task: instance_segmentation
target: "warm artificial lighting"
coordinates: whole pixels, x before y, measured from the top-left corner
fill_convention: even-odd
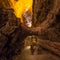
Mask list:
[[[12,8],[13,8],[15,12],[14,11],[15,15],[19,18],[21,18],[21,22],[23,22],[22,18],[22,14],[27,10],[29,9],[30,12],[32,12],[32,5],[33,1],[31,0],[20,0],[16,1],[14,0],[10,0],[10,4]],[[30,24],[30,26],[31,26],[31,25]]]

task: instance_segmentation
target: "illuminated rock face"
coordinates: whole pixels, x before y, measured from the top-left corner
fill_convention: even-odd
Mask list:
[[[24,23],[27,27],[32,27],[32,13],[28,10],[26,10],[23,14],[22,16]]]
[[[22,19],[22,15],[28,8],[31,12],[32,10],[32,5],[33,1],[31,0],[20,0],[16,1],[14,0],[10,0],[10,4],[12,8],[13,8],[15,12],[14,12],[16,16]]]

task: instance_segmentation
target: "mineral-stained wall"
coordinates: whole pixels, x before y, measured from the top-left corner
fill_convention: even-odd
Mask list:
[[[46,39],[55,40],[59,40],[60,39],[59,35],[60,37],[60,30],[59,32],[60,28],[60,17],[59,19],[60,15],[60,6],[59,8],[60,4],[59,6],[60,2],[59,0],[34,0],[33,7],[33,21],[34,19],[33,23],[35,23],[32,25],[37,26],[44,24],[43,25],[45,28],[45,25],[50,26],[46,23],[50,23],[49,22],[45,23],[42,22],[46,21],[44,22],[48,21],[46,20],[53,21],[50,27],[47,29],[45,30],[47,31],[43,38],[45,39],[46,37]],[[40,39],[42,37],[41,35]]]
[[[16,48],[13,47],[14,46],[14,41],[12,41],[16,39],[16,37],[14,37],[14,36],[17,36],[15,34],[16,33],[16,30],[19,30],[17,29],[19,27],[19,23],[18,23],[19,20],[20,19],[16,18],[16,16],[14,14],[13,11],[14,11],[13,9],[10,8],[5,8],[5,7],[3,7],[0,10],[1,13],[0,13],[0,16],[1,18],[0,18],[0,23],[2,24],[0,25],[0,42],[1,44],[0,44],[0,60],[2,59],[5,60],[6,59],[6,60],[9,59],[9,57],[11,57],[14,53],[11,52]],[[13,54],[10,56],[10,53]],[[15,33],[13,33],[15,31]],[[7,56],[7,59],[6,59]],[[11,49],[13,49],[11,50]],[[9,52],[9,51],[11,51]],[[12,18],[13,18],[13,19]],[[2,20],[1,20],[2,19]],[[13,35],[13,36],[12,35]],[[13,37],[14,37],[14,38]],[[12,43],[12,44],[11,44]],[[17,47],[18,48],[18,47]]]
[[[55,0],[50,0],[52,1],[48,0],[35,0],[33,4],[35,4],[33,6],[34,18],[34,23],[42,23],[47,17],[47,16],[52,9],[53,11],[54,5],[55,1],[54,3]]]

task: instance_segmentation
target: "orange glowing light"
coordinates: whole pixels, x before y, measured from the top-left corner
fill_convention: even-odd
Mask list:
[[[20,0],[16,1],[14,0],[10,0],[10,4],[11,6],[14,10],[14,12],[17,17],[22,19],[22,15],[26,9],[30,9],[28,10],[32,11],[32,5],[33,1],[31,0]],[[23,20],[22,21],[23,23]]]

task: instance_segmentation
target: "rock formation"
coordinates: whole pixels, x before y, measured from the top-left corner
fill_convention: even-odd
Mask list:
[[[24,47],[24,43],[23,42],[26,37],[30,35],[36,35],[41,39],[43,40],[40,42],[40,46],[42,46],[42,48],[47,49],[49,50],[47,51],[51,51],[55,53],[53,54],[57,54],[57,56],[60,56],[60,48],[59,50],[60,44],[59,45],[60,41],[60,20],[59,22],[60,18],[60,6],[59,8],[60,4],[60,1],[58,0],[33,0],[33,27],[31,28],[27,28],[29,27],[23,26],[25,25],[19,22],[20,18],[17,18],[13,12],[15,11],[10,7],[6,7],[3,5],[0,6],[0,60],[9,60],[9,59],[11,60],[13,56],[19,54],[23,48]],[[52,44],[52,45],[49,44],[53,43]],[[44,42],[44,46],[43,44]]]

